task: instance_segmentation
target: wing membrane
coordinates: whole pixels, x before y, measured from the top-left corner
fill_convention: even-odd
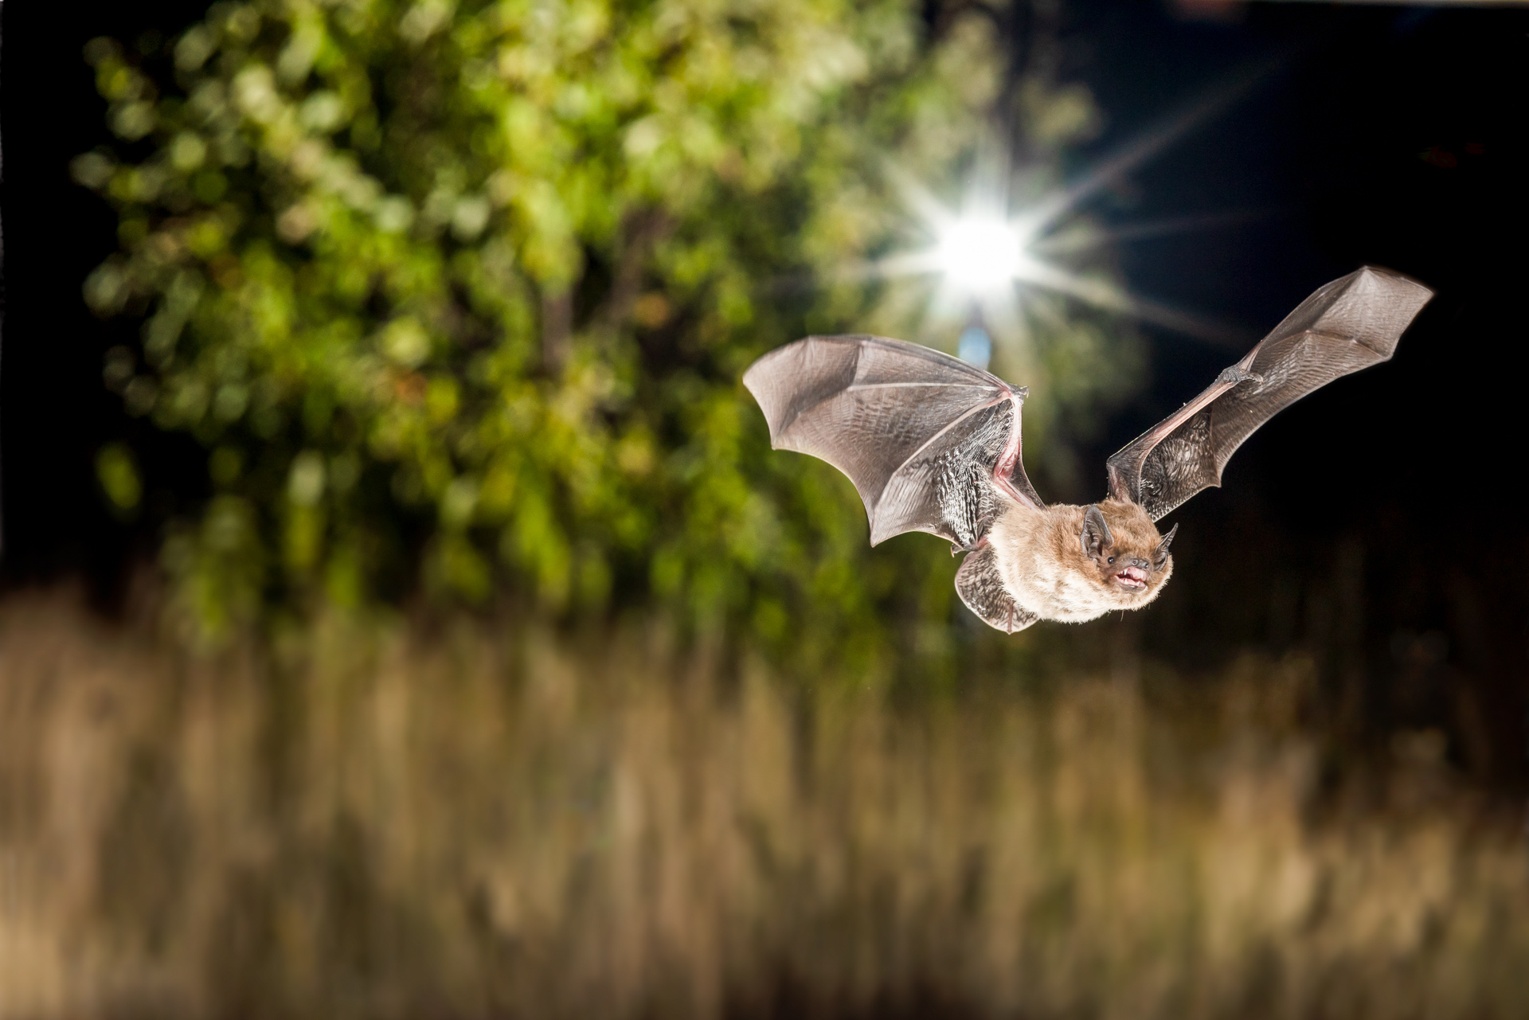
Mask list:
[[[955,584],[959,597],[972,612],[993,628],[1011,634],[1028,627],[1039,621],[1039,616],[1019,606],[1002,582],[993,548],[988,544],[972,552],[966,557],[956,575]]]
[[[1019,461],[1019,410],[1026,392],[950,356],[917,345],[875,336],[811,336],[768,353],[750,367],[743,381],[767,416],[773,447],[807,453],[832,464],[852,480],[868,511],[873,545],[906,531],[927,531],[969,548],[984,534],[998,508],[992,478],[1000,462],[1014,464],[1006,479],[1020,497],[1040,505]]]
[[[1195,399],[1109,458],[1107,465],[1111,496],[1138,502],[1156,521],[1207,487],[1219,486],[1224,465],[1245,440],[1279,411],[1337,378],[1390,359],[1403,331],[1432,296],[1432,291],[1415,281],[1386,270],[1366,267],[1317,289],[1243,359],[1225,371]]]

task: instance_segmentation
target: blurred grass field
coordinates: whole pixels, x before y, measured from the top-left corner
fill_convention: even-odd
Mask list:
[[[58,593],[12,597],[0,607],[0,1017],[555,1017],[559,1016],[1522,1017],[1529,1012],[1529,867],[1518,809],[1469,792],[1452,776],[1435,733],[1405,734],[1382,763],[1351,775],[1296,718],[1315,674],[1307,659],[1245,657],[1208,682],[1127,658],[1098,675],[981,677],[906,704],[877,682],[785,682],[756,661],[667,640],[661,627],[563,633],[520,619],[384,626],[325,618],[293,637],[197,655],[150,636],[152,628],[106,623]]]

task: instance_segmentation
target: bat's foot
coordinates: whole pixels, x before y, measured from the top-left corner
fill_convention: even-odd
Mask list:
[[[951,553],[952,557],[977,551],[987,544],[987,535],[974,543],[963,546],[956,543],[951,543]]]

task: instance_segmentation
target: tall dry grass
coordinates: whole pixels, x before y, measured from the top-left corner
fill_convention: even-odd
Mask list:
[[[201,657],[95,620],[63,596],[35,596],[0,605],[0,1018],[75,1017],[933,1015],[1148,1017],[1529,1016],[1529,867],[1515,822],[1456,792],[1429,733],[1398,743],[1385,797],[1348,797],[1327,787],[1321,750],[1293,721],[1311,672],[1304,662],[1247,660],[1216,685],[1081,676],[1042,686],[1017,677],[903,708],[842,682],[811,689],[779,682],[758,664],[676,649],[637,631],[562,639],[531,624],[375,629],[328,619],[298,638]]]

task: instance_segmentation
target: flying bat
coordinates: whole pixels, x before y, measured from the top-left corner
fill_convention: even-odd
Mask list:
[[[839,469],[853,482],[868,511],[872,546],[903,532],[922,531],[946,538],[964,558],[954,583],[966,606],[992,627],[1012,634],[1042,619],[1082,623],[1114,610],[1139,609],[1157,597],[1174,569],[1169,551],[1177,526],[1163,535],[1155,523],[1206,487],[1219,486],[1223,467],[1246,438],[1280,410],[1337,378],[1389,359],[1403,331],[1432,296],[1429,288],[1396,273],[1368,266],[1317,289],[1238,363],[1222,371],[1208,388],[1107,460],[1108,496],[1092,506],[1046,505],[1025,475],[1021,454],[1021,407],[1029,392],[946,354],[902,341],[867,335],[811,336],[776,349],[755,361],[742,378],[767,418],[773,448],[812,454]]]

